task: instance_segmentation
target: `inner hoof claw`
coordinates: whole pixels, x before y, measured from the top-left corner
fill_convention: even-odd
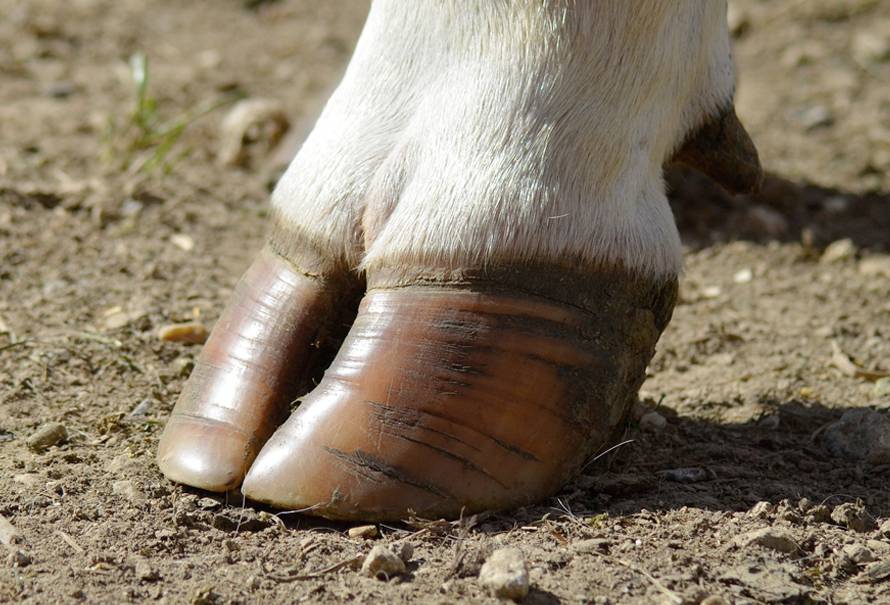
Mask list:
[[[158,463],[163,473],[172,480],[212,491],[225,491],[238,486],[260,448],[285,417],[289,405],[306,387],[307,379],[315,369],[318,344],[348,306],[343,291],[322,280],[308,277],[297,271],[288,261],[268,250],[264,250],[241,279],[229,304],[217,323],[204,347],[172,413],[159,444]]]

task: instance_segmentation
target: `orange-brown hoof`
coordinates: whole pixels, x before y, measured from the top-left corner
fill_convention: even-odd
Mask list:
[[[366,294],[349,334],[321,383],[266,443],[244,480],[242,491],[248,498],[282,508],[303,510],[328,518],[395,520],[409,515],[456,517],[464,512],[508,508],[534,502],[555,492],[578,469],[589,454],[606,444],[623,422],[672,307],[675,284],[631,288],[625,275],[621,286],[602,279],[571,304],[507,288],[476,284],[419,286],[375,289]]]
[[[237,285],[230,302],[217,323],[204,347],[172,413],[160,441],[157,459],[161,471],[172,480],[211,491],[225,491],[238,486],[263,444],[285,417],[290,402],[308,388],[307,379],[315,369],[314,360],[333,323],[350,306],[342,288],[320,279],[309,277],[299,272],[285,259],[267,249],[262,251]]]

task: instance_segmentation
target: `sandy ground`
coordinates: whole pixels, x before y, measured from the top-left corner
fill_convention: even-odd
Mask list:
[[[238,498],[198,493],[167,482],[152,464],[156,441],[199,347],[159,341],[156,333],[166,323],[197,318],[211,326],[238,277],[262,243],[274,162],[267,156],[242,169],[217,164],[224,106],[187,120],[178,140],[149,125],[140,131],[133,121],[134,93],[128,58],[139,51],[150,58],[149,90],[160,124],[228,102],[234,94],[280,101],[299,140],[340,75],[364,19],[364,2],[288,0],[252,8],[244,1],[0,0],[0,516],[0,568],[0,602],[292,603],[297,602],[494,602],[476,578],[480,562],[496,546],[517,546],[528,561],[532,587],[526,603],[890,603],[890,470],[887,448],[862,456],[890,404],[890,384],[853,368],[890,370],[890,3],[873,0],[738,0],[731,11],[740,75],[738,109],[756,141],[770,175],[762,194],[731,200],[700,175],[671,173],[674,208],[688,251],[681,299],[642,389],[643,411],[658,409],[628,428],[629,443],[591,467],[557,497],[530,508],[451,523],[382,526],[376,541],[349,537],[345,526],[244,506]],[[375,545],[400,540],[415,546],[406,575],[383,581],[363,576],[346,563]],[[26,444],[39,428],[53,421],[65,425],[67,438],[38,452]],[[881,411],[863,419],[864,434],[827,428],[851,408]],[[165,140],[173,145],[163,158],[156,150]]]

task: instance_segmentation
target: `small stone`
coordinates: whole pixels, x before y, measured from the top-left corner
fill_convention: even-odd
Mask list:
[[[145,497],[140,490],[136,487],[132,481],[128,480],[120,480],[114,482],[112,485],[112,489],[114,493],[127,499],[134,503],[139,503],[143,501]]]
[[[187,344],[202,344],[207,340],[208,332],[206,328],[201,322],[194,321],[167,325],[160,328],[158,332],[158,336],[160,340],[170,342],[175,342]]]
[[[821,504],[812,507],[807,513],[807,518],[813,522],[822,523],[828,523],[831,519],[831,510],[828,506]]]
[[[116,330],[125,327],[130,321],[130,315],[117,307],[115,311],[107,313],[103,321],[105,328],[109,330]]]
[[[47,96],[58,99],[64,99],[72,95],[76,89],[74,83],[67,81],[57,81],[48,85],[45,91]]]
[[[664,429],[667,424],[665,417],[657,411],[650,411],[642,416],[639,421],[639,425],[642,430],[650,432],[659,432]]]
[[[27,446],[34,451],[41,452],[68,439],[68,433],[66,427],[62,423],[56,422],[52,422],[43,425],[34,432],[27,440]]]
[[[188,357],[179,357],[173,361],[172,366],[177,375],[184,377],[188,376],[194,368],[194,360]]]
[[[377,537],[378,533],[377,527],[374,525],[364,525],[350,528],[347,533],[350,538],[367,539],[371,539]]]
[[[814,507],[814,503],[806,497],[802,497],[798,502],[797,507],[800,512],[805,513],[809,511]]]
[[[797,117],[801,125],[805,130],[810,131],[829,126],[834,123],[834,117],[829,108],[823,105],[813,105],[799,112]]]
[[[820,258],[821,263],[829,264],[849,260],[855,257],[857,250],[856,246],[851,239],[847,238],[832,242],[826,247]]]
[[[861,260],[859,264],[859,272],[864,275],[890,277],[890,255],[873,255]]]
[[[591,553],[604,552],[608,551],[611,541],[607,539],[602,539],[595,538],[591,539],[587,539],[573,542],[572,547],[576,552],[585,553]]]
[[[10,566],[20,568],[30,565],[33,561],[32,557],[26,552],[20,549],[15,549],[9,553],[7,561]]]
[[[21,474],[17,474],[13,476],[13,481],[31,489],[35,488],[45,481],[43,479],[38,473],[23,473]]]
[[[197,507],[206,510],[210,510],[218,508],[222,505],[218,500],[208,497],[204,497],[199,499],[196,503]]]
[[[193,250],[195,246],[193,238],[187,234],[177,233],[170,236],[170,240],[174,245],[184,251],[188,252]]]
[[[501,548],[494,551],[488,558],[481,568],[479,575],[479,582],[486,587],[497,597],[511,599],[517,602],[527,596],[530,584],[528,569],[523,553],[515,548]]]
[[[876,396],[890,396],[890,377],[879,378],[875,383],[874,388],[874,392]]]
[[[788,532],[781,528],[777,527],[768,527],[748,532],[736,539],[736,545],[743,547],[748,547],[753,545],[757,545],[772,550],[789,554],[797,552],[800,549],[798,545]]]
[[[365,558],[363,562],[361,570],[364,575],[381,579],[387,580],[393,577],[406,573],[406,569],[405,562],[397,555],[385,545],[379,544],[374,546]]]
[[[405,541],[394,544],[396,548],[396,553],[402,560],[406,565],[410,562],[413,556],[414,552],[414,547],[412,543]]]
[[[722,287],[715,285],[710,286],[706,286],[701,289],[701,295],[703,299],[712,300],[720,297],[722,293]]]
[[[854,37],[852,43],[852,54],[856,61],[866,65],[881,62],[890,59],[890,39],[885,35],[880,35],[874,32],[864,31],[860,31]]]
[[[105,465],[107,470],[113,473],[124,473],[133,472],[143,464],[140,461],[129,454],[123,453],[116,456]]]
[[[850,544],[843,547],[842,552],[851,560],[856,564],[861,566],[867,563],[874,562],[876,558],[870,549],[860,544]]]
[[[126,198],[121,204],[119,212],[123,217],[133,217],[138,215],[144,209],[144,205],[142,202],[132,198]]]
[[[753,277],[753,271],[749,268],[745,268],[736,272],[733,277],[733,281],[740,284],[744,283],[748,283],[752,281]]]
[[[227,166],[249,166],[254,160],[269,154],[278,144],[291,125],[283,106],[278,100],[257,98],[243,100],[235,104],[225,117],[221,125],[220,146],[217,156],[220,163]]]
[[[872,522],[863,506],[853,503],[845,503],[835,507],[831,514],[831,520],[840,525],[857,532],[867,532],[872,526]]]
[[[746,513],[749,517],[765,519],[772,515],[775,511],[775,506],[771,503],[767,501],[759,501]]]
[[[134,571],[137,578],[143,581],[153,581],[158,579],[158,574],[152,567],[149,562],[143,559],[139,559],[135,564]]]
[[[173,529],[166,528],[155,531],[154,535],[156,539],[163,540],[169,539],[175,537],[178,533]]]
[[[890,464],[890,418],[887,414],[867,409],[851,409],[843,413],[840,419],[828,426],[821,434],[819,440],[823,448],[833,455],[854,462],[865,462],[875,465]]]
[[[700,601],[699,605],[730,605],[730,602],[725,599],[721,596],[717,595],[712,595],[707,597]]]
[[[875,582],[884,580],[890,576],[890,559],[879,562],[873,563],[867,566],[860,577],[869,582]]]
[[[138,418],[142,417],[146,415],[150,409],[151,405],[151,398],[145,398],[133,408],[129,414],[129,417],[134,418]]]
[[[890,519],[885,519],[880,525],[878,529],[879,534],[887,538],[890,538]]]

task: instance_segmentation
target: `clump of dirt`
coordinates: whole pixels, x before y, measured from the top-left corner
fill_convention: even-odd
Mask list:
[[[890,601],[890,510],[888,466],[880,458],[856,459],[857,447],[825,446],[826,435],[860,435],[850,409],[890,407],[890,386],[868,371],[890,370],[890,108],[888,104],[890,5],[872,0],[738,0],[730,13],[740,71],[738,111],[758,145],[769,176],[760,194],[731,199],[703,177],[679,171],[669,174],[676,216],[688,249],[680,303],[652,364],[628,443],[591,466],[558,496],[537,506],[450,523],[421,521],[347,534],[348,527],[244,505],[239,496],[198,493],[165,481],[152,462],[159,433],[199,347],[157,338],[158,328],[176,322],[214,323],[236,280],[263,242],[269,188],[277,168],[273,160],[226,167],[218,162],[222,118],[238,98],[272,99],[284,109],[299,141],[342,71],[364,19],[366,3],[81,0],[70,2],[0,0],[0,264],[0,601],[227,603],[496,601],[477,578],[485,559],[500,547],[516,547],[525,559],[530,589],[524,603],[857,603]],[[363,558],[379,543],[398,555],[410,544],[404,572],[376,577],[360,572]],[[131,56],[145,54],[150,77],[142,98],[134,83]]]

